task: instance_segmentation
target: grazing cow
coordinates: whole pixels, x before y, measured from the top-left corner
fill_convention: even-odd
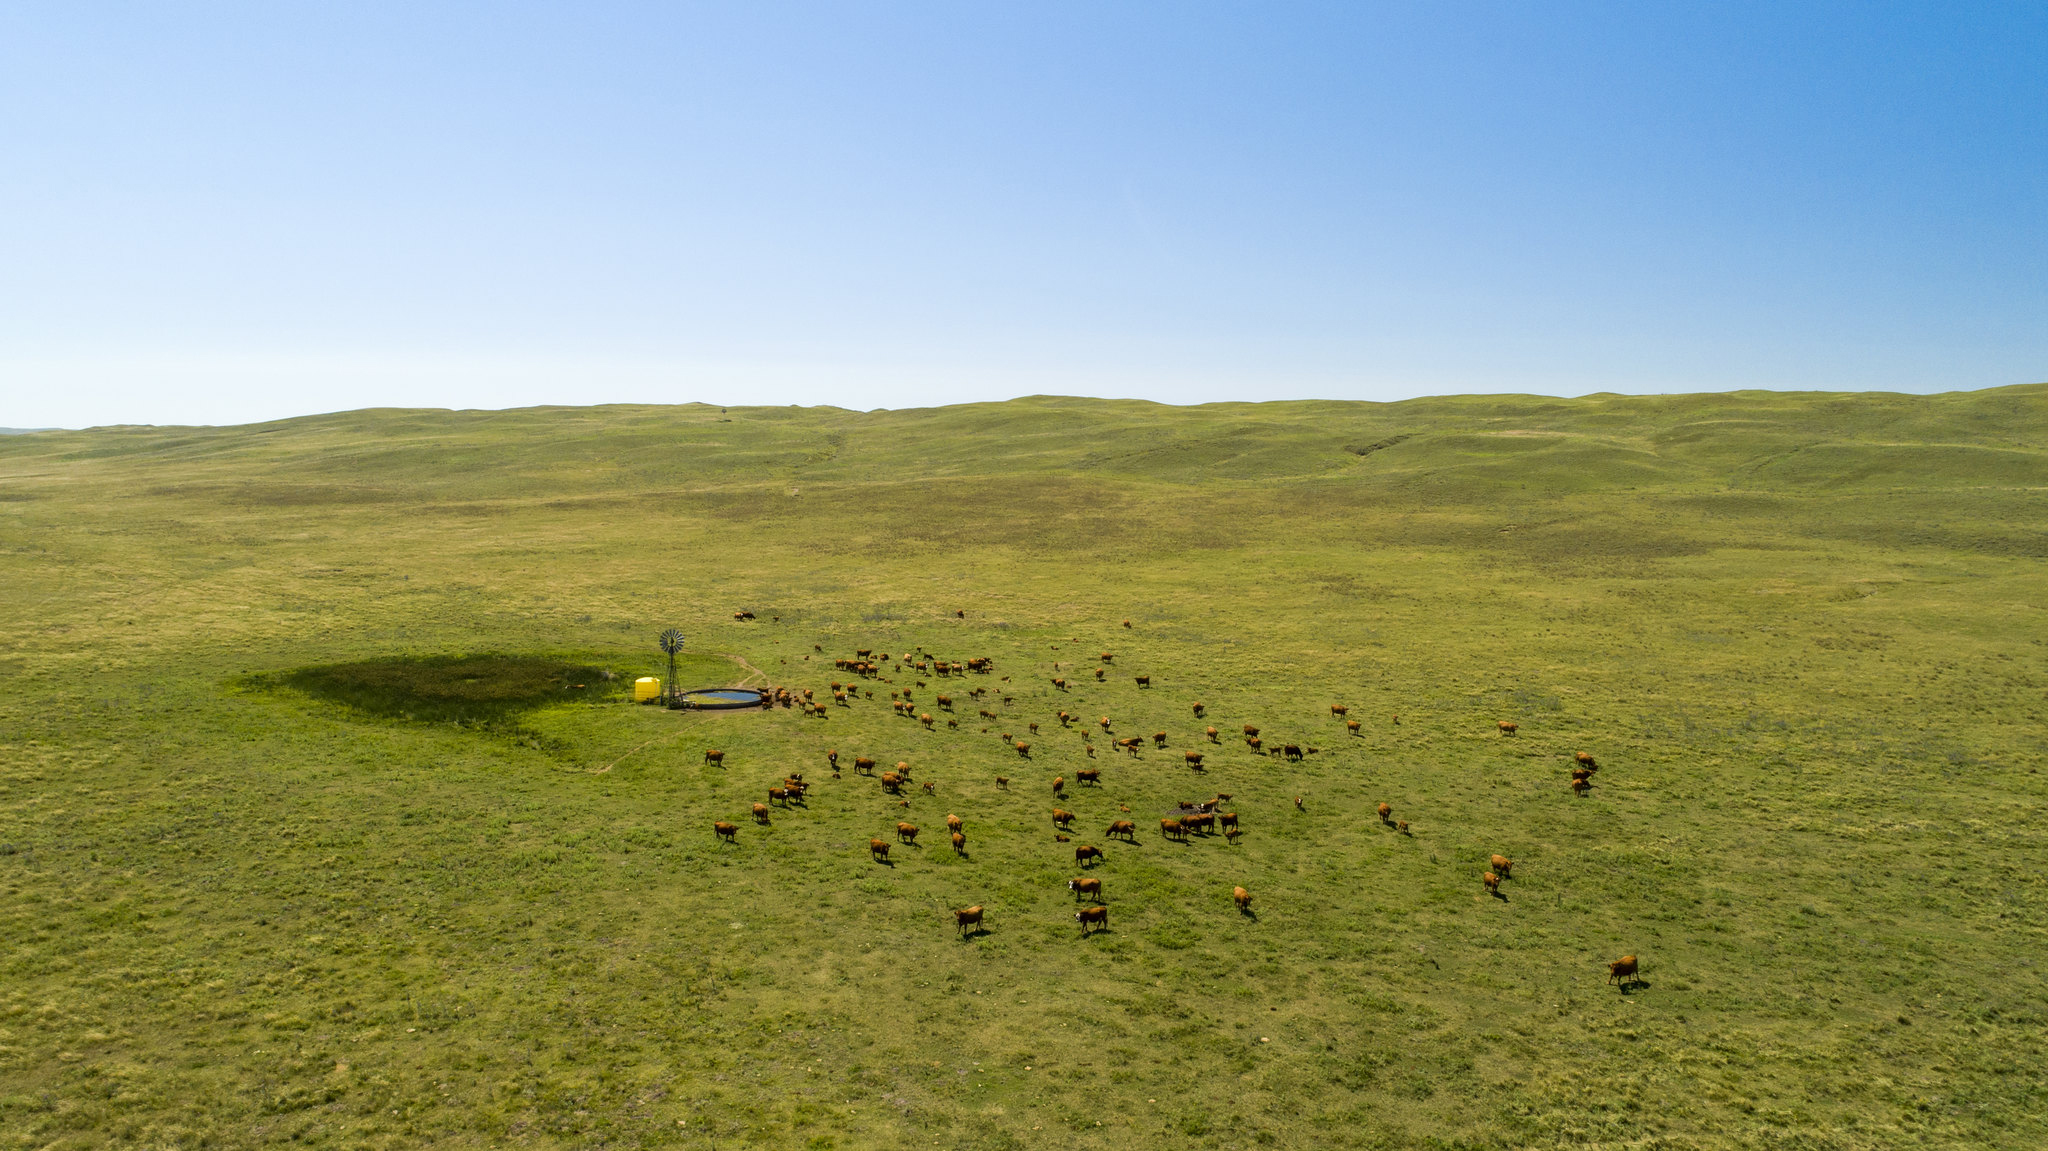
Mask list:
[[[966,614],[964,610],[956,610],[956,617],[964,619]],[[977,907],[975,910],[979,910]]]
[[[826,755],[828,763],[832,768],[836,769],[838,762],[838,752],[835,750],[827,750]]]
[[[871,774],[876,765],[876,760],[866,757],[856,757],[855,766],[857,773],[865,775]]]
[[[1063,795],[1065,784],[1065,780],[1063,776],[1057,776],[1050,787],[1055,796],[1059,796]]]
[[[1347,715],[1348,709],[1345,705],[1339,704],[1331,704],[1330,710],[1333,717],[1342,718]]]
[[[935,702],[942,710],[951,710],[953,703],[952,698],[948,695],[937,695]]]
[[[1061,710],[1057,715],[1058,720],[1063,727],[1070,725],[1075,718],[1069,713]]]
[[[769,822],[769,810],[767,805],[755,802],[752,806],[752,814],[757,823],[765,824]]]
[[[1067,681],[1063,678],[1055,678],[1051,681],[1054,687],[1061,691],[1067,690]]]
[[[1103,663],[1109,663],[1113,662],[1113,653],[1105,652],[1100,653],[1100,658]]]
[[[911,775],[911,769],[907,761],[900,761],[896,766],[896,773],[905,780],[909,780]]]
[[[1245,888],[1238,886],[1233,888],[1233,897],[1239,912],[1250,915],[1252,896]]]
[[[1244,735],[1249,738],[1254,738],[1259,736],[1261,730],[1257,725],[1245,724],[1242,729]]]
[[[1060,834],[1056,833],[1055,838],[1056,842],[1065,843],[1070,841],[1070,837],[1064,834]]]
[[[1120,838],[1131,842],[1135,842],[1135,824],[1129,820],[1115,820],[1104,833],[1106,838]]]
[[[1128,737],[1114,741],[1117,746],[1127,751],[1135,759],[1143,741],[1141,737]]]
[[[1490,857],[1490,865],[1503,879],[1510,878],[1513,866],[1513,861],[1503,856],[1496,854]]]
[[[704,762],[722,766],[722,761],[724,757],[724,753],[720,750],[713,749],[707,750],[704,754]]]
[[[1077,865],[1092,866],[1094,862],[1105,858],[1099,848],[1083,844],[1075,849],[1075,857]]]
[[[736,842],[737,827],[729,822],[719,821],[714,824],[714,829],[716,836],[719,840],[730,842]]]
[[[924,727],[928,730],[932,729],[934,722],[934,717],[928,713],[920,713],[919,718]]]
[[[1213,831],[1217,817],[1212,813],[1206,811],[1200,814],[1182,817],[1182,823],[1190,828],[1204,834],[1208,834]]]
[[[966,854],[965,850],[966,838],[963,833],[956,831],[950,834],[950,838],[953,848],[957,854],[964,856]]]
[[[1585,798],[1590,791],[1592,787],[1589,779],[1575,777],[1570,784],[1578,798]]]
[[[1165,748],[1167,745],[1168,733],[1162,731],[1154,733],[1152,737],[1157,748]]]
[[[1031,721],[1028,726],[1028,729],[1031,734],[1037,734],[1039,729],[1039,724],[1035,721]]]
[[[1345,720],[1347,730],[1350,734],[1356,736],[1361,734],[1362,722],[1355,720]]]
[[[1400,834],[1407,835],[1410,833],[1408,822],[1404,820],[1396,822],[1396,829]]]
[[[1303,804],[1304,800],[1304,796],[1298,795],[1293,798],[1293,803],[1297,811],[1305,811]]]
[[[1491,870],[1482,875],[1482,881],[1489,894],[1499,897],[1499,889],[1500,877]]]
[[[1160,825],[1162,836],[1169,839],[1179,839],[1185,841],[1186,831],[1180,820],[1173,818],[1161,818]]]
[[[999,776],[994,778],[996,786],[1000,789],[1007,790],[1009,779],[1008,777]]]
[[[1106,673],[1104,669],[1096,668],[1094,674],[1098,682],[1103,682],[1106,678]]]
[[[913,844],[919,831],[918,827],[905,822],[899,822],[896,828],[900,843]]]
[[[1055,808],[1052,813],[1052,820],[1056,827],[1066,828],[1074,821],[1075,817],[1072,813],[1060,808]]]
[[[1084,743],[1084,751],[1087,757],[1091,758],[1095,758],[1095,750],[1093,746]]]
[[[1210,742],[1215,743],[1220,742],[1218,729],[1213,726],[1208,726],[1205,733]]]
[[[1282,749],[1283,755],[1286,759],[1294,761],[1301,761],[1304,757],[1303,749],[1299,745],[1285,744]]]
[[[884,772],[880,778],[881,786],[886,793],[893,794],[899,794],[903,780],[896,772]]]
[[[1255,753],[1260,751],[1262,747],[1262,742],[1259,736],[1249,736],[1245,739],[1247,744]]]
[[[1575,762],[1588,769],[1597,769],[1597,764],[1594,757],[1589,753],[1582,751],[1575,752]]]
[[[1217,819],[1220,826],[1226,829],[1236,829],[1238,825],[1238,814],[1234,812],[1226,812],[1217,814]]]
[[[1132,622],[1127,619],[1122,622],[1122,626],[1126,629],[1130,629],[1132,626]]]
[[[925,794],[929,796],[935,796],[936,781],[927,781],[922,784],[922,788]]]
[[[961,832],[963,825],[963,821],[955,814],[950,813],[944,818],[949,832]]]
[[[1590,779],[1596,769],[1585,767],[1576,767],[1571,772],[1571,779]]]
[[[1078,783],[1099,785],[1100,779],[1100,769],[1078,769],[1076,775]]]
[[[1149,688],[1151,682],[1149,675],[1140,675],[1135,677],[1136,686]]]
[[[1203,763],[1204,755],[1197,752],[1189,751],[1184,753],[1184,758],[1189,768],[1198,771],[1203,770]]]
[[[1639,968],[1637,957],[1631,954],[1609,963],[1610,975],[1610,983],[1619,983],[1625,987],[1636,977]]]
[[[1223,834],[1230,845],[1234,846],[1237,840],[1242,834],[1241,830],[1235,827],[1232,827],[1225,830]]]
[[[1196,718],[1203,718],[1205,707],[1203,703],[1199,702],[1194,702],[1192,706],[1193,713]]]
[[[1098,721],[1101,728],[1105,733],[1111,732],[1112,723],[1109,717],[1103,716]]]
[[[771,803],[787,806],[788,802],[788,792],[786,788],[775,787],[768,790],[768,797]]]
[[[1068,883],[1069,888],[1073,891],[1077,902],[1085,895],[1094,897],[1097,902],[1101,902],[1102,881],[1098,878],[1086,877],[1070,879]]]
[[[1082,928],[1084,935],[1089,933],[1091,925],[1097,925],[1106,930],[1108,909],[1104,906],[1084,907],[1075,914],[1075,918]]]
[[[984,916],[984,909],[980,904],[968,908],[955,910],[957,928],[964,934],[971,928],[978,929],[982,927]]]
[[[1016,751],[1022,757],[1029,758],[1031,746],[1028,742],[1018,741],[1013,744]]]
[[[1391,822],[1391,808],[1389,804],[1383,802],[1378,805],[1377,810],[1378,817],[1383,823],[1387,823]]]
[[[1507,721],[1503,720],[1498,722],[1498,726],[1500,733],[1504,736],[1511,736],[1517,733],[1518,728],[1518,724],[1512,721]]]

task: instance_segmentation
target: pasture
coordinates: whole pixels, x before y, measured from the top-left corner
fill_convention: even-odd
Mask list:
[[[1456,397],[1391,404],[1160,405],[1046,398],[905,412],[686,406],[471,412],[368,411],[239,428],[118,428],[0,437],[0,1147],[1417,1147],[1868,1148],[2047,1145],[2043,714],[2048,705],[2048,386],[1935,396]],[[666,673],[654,637],[673,625],[689,635],[681,686],[764,682],[813,691],[824,712],[681,713],[629,703],[631,676]],[[1222,792],[1243,833],[1164,837],[1159,821]],[[1081,877],[1100,879],[1106,925],[1080,925]],[[792,772],[811,786],[801,801],[750,814]],[[911,765],[901,798],[852,767]],[[1599,764],[1582,798],[1570,786],[1579,751]],[[1495,854],[1514,861],[1495,896],[1481,884]],[[932,659],[993,664],[939,677]],[[868,649],[872,677],[834,666]]]

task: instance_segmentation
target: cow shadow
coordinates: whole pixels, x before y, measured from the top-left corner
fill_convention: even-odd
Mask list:
[[[1242,916],[1254,921],[1259,921],[1260,917],[1256,911],[1249,907],[1244,907],[1239,909]]]
[[[1504,893],[1496,890],[1489,893],[1491,897],[1504,903],[1508,901],[1508,896]]]
[[[978,926],[970,931],[961,933],[960,937],[962,942],[972,942],[984,936],[991,934],[990,930],[984,926]]]
[[[1620,993],[1625,996],[1636,990],[1648,990],[1654,986],[1639,977],[1632,977],[1619,983]]]

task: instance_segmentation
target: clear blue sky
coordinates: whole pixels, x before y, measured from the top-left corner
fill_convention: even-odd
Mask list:
[[[1048,392],[1204,400],[1750,388],[1948,391],[2048,379],[2048,3],[2009,4],[1073,3],[19,3],[0,1],[0,426],[222,422],[385,404],[465,407],[691,399],[900,407]]]

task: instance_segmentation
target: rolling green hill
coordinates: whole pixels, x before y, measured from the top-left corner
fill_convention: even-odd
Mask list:
[[[362,411],[235,428],[113,428],[0,436],[0,1146],[40,1147],[785,1146],[812,1147],[1885,1147],[2046,1145],[2042,717],[2048,705],[2048,385],[1936,396],[1786,394],[1165,405],[1046,397],[915,411],[628,406],[484,412]],[[692,715],[630,704],[624,683],[662,670],[655,634],[673,625],[690,635],[683,686],[765,681],[813,691],[824,709]],[[1097,845],[1110,929],[1083,936],[1066,883],[1079,845]],[[1166,841],[1158,820],[1220,792],[1245,834]],[[858,648],[896,655],[843,706],[828,701]],[[849,767],[856,754],[913,771],[901,801]],[[788,772],[813,784],[805,803],[749,816]],[[878,865],[866,846],[903,820],[922,831]],[[930,660],[994,659],[990,675],[936,676]],[[1600,763],[1585,799],[1566,786],[1578,751]],[[1497,899],[1479,884],[1494,853],[1516,861]],[[987,931],[962,937],[949,910],[984,905]],[[1638,955],[1640,983],[1610,985],[1607,961]],[[1302,761],[1253,752],[1244,724]],[[1054,804],[1078,815],[1070,842],[1055,839]],[[947,813],[965,821],[966,853],[944,842]],[[1102,836],[1112,819],[1137,823],[1134,844]]]

